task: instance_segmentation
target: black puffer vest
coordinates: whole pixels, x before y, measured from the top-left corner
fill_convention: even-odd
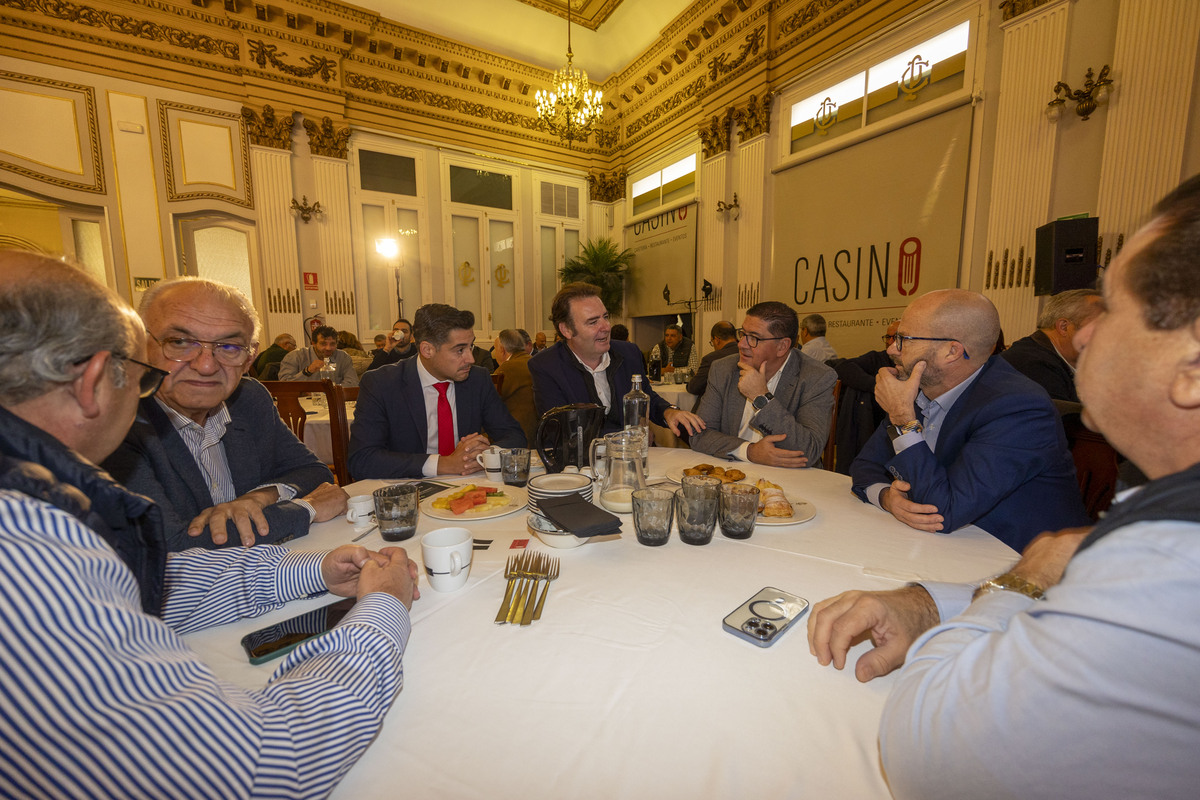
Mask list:
[[[683,337],[680,342],[679,346],[671,353],[670,359],[667,358],[668,352],[668,347],[665,342],[665,339],[658,344],[659,361],[664,368],[668,364],[677,368],[684,368],[688,367],[693,343],[689,338]]]
[[[150,499],[130,492],[113,480],[109,474],[81,457],[48,434],[0,407],[0,489],[15,490],[54,506],[71,515],[108,542],[133,573],[139,586],[143,611],[158,616],[162,607],[166,552],[162,536],[160,511]]]

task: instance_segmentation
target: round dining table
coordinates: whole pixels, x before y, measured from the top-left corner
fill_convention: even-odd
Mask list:
[[[888,590],[917,579],[976,582],[1003,571],[1017,559],[1015,551],[973,526],[943,535],[913,530],[851,494],[847,476],[816,469],[787,470],[742,463],[746,475],[778,483],[790,500],[811,502],[817,514],[805,523],[756,527],[749,539],[733,541],[717,532],[707,546],[686,545],[674,531],[666,546],[639,545],[630,515],[621,515],[621,533],[593,539],[574,549],[552,549],[529,533],[525,508],[491,519],[445,521],[421,514],[416,536],[401,545],[420,563],[420,536],[439,527],[467,526],[476,544],[465,588],[440,594],[422,579],[404,664],[405,680],[377,738],[332,794],[337,798],[487,799],[520,798],[672,799],[677,798],[888,798],[876,742],[881,710],[895,675],[859,684],[851,666],[870,644],[855,645],[845,671],[820,666],[808,650],[804,618],[765,649],[724,631],[722,619],[766,586],[816,601],[849,589]],[[238,642],[246,633],[331,602],[327,596],[297,602],[259,617],[185,636],[218,676],[246,688],[262,687],[278,663],[251,666]],[[558,559],[560,575],[550,585],[541,618],[527,626],[494,623],[507,587],[505,560],[528,549]],[[354,539],[359,528],[338,517],[285,546],[305,550],[329,549]],[[684,449],[651,448],[650,483],[712,459]],[[351,495],[369,494],[386,481],[364,480],[346,487]],[[372,549],[385,546],[376,530],[359,542]],[[458,484],[481,480],[478,476],[445,479]]]

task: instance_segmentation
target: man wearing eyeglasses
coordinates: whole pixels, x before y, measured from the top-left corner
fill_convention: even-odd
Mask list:
[[[1088,524],[1070,452],[1056,411],[1045,391],[992,352],[1000,330],[999,315],[990,301],[979,293],[956,289],[931,292],[914,300],[905,311],[888,352],[895,365],[878,371],[875,396],[887,416],[850,467],[854,493],[915,529],[945,533],[973,523],[1020,552],[1040,531]]]
[[[751,306],[738,332],[738,359],[728,358],[716,361],[711,368],[708,386],[696,411],[707,427],[691,440],[692,449],[716,456],[776,466],[800,468],[819,465],[829,431],[836,373],[830,368],[795,349],[799,327],[796,311],[781,302],[769,301]]]
[[[279,541],[307,534],[311,522],[328,520],[344,512],[348,495],[332,483],[332,473],[283,423],[266,388],[242,374],[257,348],[258,316],[247,298],[235,288],[203,279],[181,278],[158,283],[142,297],[141,314],[147,330],[147,361],[167,374],[157,395],[141,400],[138,416],[121,446],[104,463],[104,467],[131,490],[153,498],[162,510],[169,550]]]
[[[282,360],[279,371],[279,381],[320,380],[320,370],[328,363],[334,367],[333,380],[336,384],[349,387],[359,386],[359,379],[351,357],[337,347],[337,330],[331,326],[324,325],[313,329],[310,347],[300,348],[288,353]]]

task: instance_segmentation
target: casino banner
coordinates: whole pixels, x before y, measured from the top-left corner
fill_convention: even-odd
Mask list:
[[[690,203],[683,206],[628,225],[625,229],[625,246],[633,250],[635,257],[632,279],[627,283],[625,315],[631,317],[687,313],[683,306],[670,306],[668,302],[695,299],[697,232],[697,204]]]
[[[762,296],[783,300],[794,306],[801,317],[820,312],[828,322],[828,338],[841,357],[851,357],[883,346],[881,338],[888,324],[899,317],[910,300],[931,290],[956,287],[958,281],[971,127],[971,107],[963,106],[780,172],[775,181],[772,267]]]

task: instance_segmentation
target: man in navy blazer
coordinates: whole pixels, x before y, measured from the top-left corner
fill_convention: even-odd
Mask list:
[[[933,532],[948,532],[973,523],[1020,552],[1040,531],[1091,524],[1082,502],[1072,460],[1056,410],[1044,390],[998,357],[989,358],[999,334],[999,316],[991,302],[981,294],[958,289],[931,292],[915,300],[903,313],[896,337],[888,350],[896,366],[879,370],[875,397],[888,415],[849,469],[855,495],[886,510],[910,527]]]
[[[429,477],[441,474],[468,474],[482,470],[475,457],[492,444],[507,448],[527,447],[526,436],[499,396],[486,369],[473,365],[474,313],[442,304],[428,304],[418,309],[412,322],[418,349],[417,356],[363,374],[351,432],[349,466],[355,479]]]
[[[241,376],[256,347],[260,328],[257,315],[247,297],[232,286],[202,279],[184,278],[160,282],[143,296],[140,311],[147,330],[147,360],[167,374],[157,395],[141,401],[136,419],[123,444],[101,465],[130,490],[151,497],[162,510],[168,549],[276,542],[307,534],[311,522],[328,520],[345,512],[348,495],[333,483],[332,473],[283,423],[268,392],[259,382]]]

